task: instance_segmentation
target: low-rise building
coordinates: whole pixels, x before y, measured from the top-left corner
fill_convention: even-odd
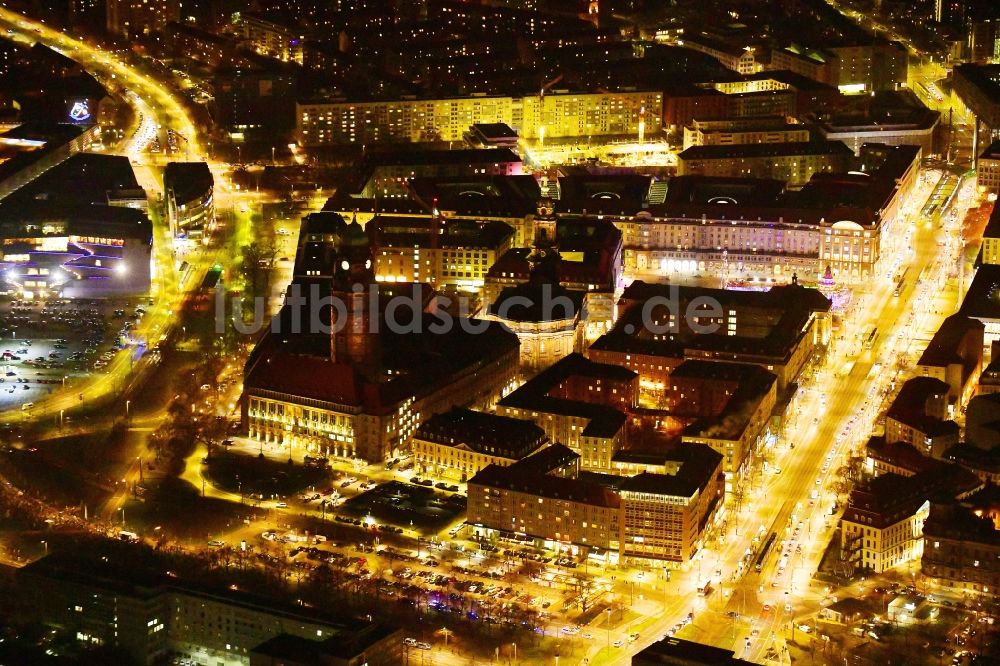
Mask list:
[[[379,216],[368,223],[373,234],[376,280],[383,282],[425,282],[437,289],[452,287],[468,291],[478,291],[483,287],[486,275],[495,262],[512,247],[515,232],[509,225],[499,221],[477,222],[470,220],[445,221],[440,218]]]
[[[785,117],[777,116],[762,117],[707,119],[696,119],[684,127],[683,148],[702,145],[765,144],[810,141],[810,130],[806,125],[790,122]]]
[[[641,386],[648,393],[662,392],[668,385],[671,371],[686,359],[715,360],[758,365],[777,376],[779,392],[793,382],[815,348],[827,342],[830,328],[827,316],[832,303],[817,290],[795,284],[772,287],[768,292],[717,289],[648,283],[636,280],[624,290],[618,304],[618,317],[613,329],[591,345],[587,355],[596,361],[621,365],[639,373]]]
[[[778,179],[787,181],[793,185],[803,185],[816,173],[845,172],[853,151],[840,141],[823,141],[819,142],[798,142],[734,145],[697,145],[687,148],[678,155],[677,175],[693,175],[727,177],[749,177]]]
[[[444,413],[435,415],[419,426],[410,443],[417,471],[421,473],[465,481],[489,465],[507,466],[539,451],[550,443],[543,430],[531,421],[457,408]]]
[[[621,285],[622,273],[622,234],[610,220],[586,216],[569,215],[562,217],[553,215],[550,203],[543,199],[539,204],[539,214],[533,218],[534,244],[548,249],[552,253],[552,276],[567,290],[585,292],[586,327],[585,332],[587,339],[593,339],[608,330],[615,317],[614,302]],[[535,254],[530,248],[521,247],[512,249],[499,258],[487,273],[483,290],[483,308],[487,312],[504,289],[528,283],[534,274]]]
[[[1000,592],[1000,532],[990,519],[959,504],[943,504],[933,503],[923,529],[923,553],[921,561],[922,573],[944,586],[965,593],[978,593],[987,598],[995,598]]]
[[[667,637],[654,643],[633,656],[631,662],[632,666],[752,666],[753,662],[735,657],[735,651],[673,637]]]
[[[888,443],[884,437],[872,436],[866,446],[865,471],[872,476],[879,476],[890,473],[908,477],[947,464],[938,459],[927,456],[911,444],[901,441]]]
[[[127,156],[76,153],[20,187],[0,201],[0,290],[11,291],[25,299],[58,297],[75,298],[116,297],[145,294],[150,289],[153,237],[152,225],[142,208],[145,203],[145,192],[139,187]]]
[[[936,154],[935,140],[940,121],[941,113],[927,108],[909,92],[904,93],[885,91],[874,97],[866,96],[859,99],[861,103],[851,110],[818,114],[815,120],[815,126],[821,136],[828,141],[841,141],[857,154],[865,143],[880,143],[888,145],[909,145],[919,147],[924,155]]]
[[[949,417],[948,384],[941,380],[929,377],[916,377],[905,382],[886,413],[885,437],[888,443],[905,442],[915,447],[924,454],[939,457],[949,448],[959,442],[960,427]]]
[[[958,313],[945,319],[922,354],[917,364],[917,372],[924,377],[932,377],[945,382],[948,386],[948,415],[951,416],[962,409],[974,393],[982,370],[985,326],[981,321]]]
[[[684,33],[683,38],[676,41],[678,46],[707,54],[729,69],[740,74],[755,74],[760,68],[755,57],[756,49],[749,46],[735,46],[705,33],[697,34]]]

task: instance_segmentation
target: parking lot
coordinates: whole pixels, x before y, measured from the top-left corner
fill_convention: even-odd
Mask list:
[[[370,516],[378,521],[404,528],[438,531],[465,511],[467,500],[463,495],[445,492],[438,492],[426,486],[392,481],[377,486],[350,499],[339,509],[343,513],[357,517]]]
[[[135,353],[138,341],[131,339],[130,332],[145,313],[145,301],[133,299],[110,301],[75,301],[63,300],[41,303],[0,300],[0,410],[21,407],[28,412],[33,403],[91,373],[106,371],[118,356],[130,349]]]

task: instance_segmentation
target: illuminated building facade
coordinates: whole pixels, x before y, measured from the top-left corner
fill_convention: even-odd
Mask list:
[[[205,162],[171,162],[164,168],[163,177],[168,219],[172,233],[176,236],[184,236],[190,238],[201,238],[214,224],[215,219],[214,200],[214,177]]]
[[[442,221],[438,218],[379,217],[368,222],[375,234],[375,268],[376,280],[386,282],[425,282],[436,288],[455,287],[471,291],[481,289],[488,270],[500,256],[512,247],[514,229],[500,221],[480,223],[469,220]]]
[[[710,119],[705,120],[695,119],[691,124],[684,127],[683,149],[693,146],[801,142],[810,140],[810,129],[803,124],[789,123],[784,117],[774,117]]]
[[[299,656],[307,645],[319,656],[309,662],[348,666],[364,663],[385,666],[401,663],[402,630],[353,618],[330,616],[313,608],[292,607],[233,589],[219,590],[188,587],[161,572],[152,572],[133,563],[83,561],[59,554],[45,557],[19,570],[16,582],[26,615],[70,631],[75,640],[90,646],[104,646],[122,649],[135,664],[155,664],[169,658],[233,666],[248,666],[273,653],[274,641],[296,644]]]
[[[930,511],[930,499],[962,499],[982,488],[982,482],[971,473],[967,473],[954,465],[942,464],[908,476],[892,473],[882,474],[856,487],[852,492],[841,522],[841,559],[852,571],[865,570],[881,573],[903,564],[920,559],[924,551],[923,527]]]
[[[147,293],[150,287],[153,236],[152,225],[144,211],[146,196],[136,181],[127,157],[78,153],[50,168],[0,201],[0,282],[4,289],[24,298],[124,296]]]
[[[656,284],[634,281],[624,291],[617,305],[618,315],[614,328],[591,345],[587,355],[595,361],[620,365],[638,373],[643,392],[661,393],[669,387],[671,372],[685,360],[715,360],[758,365],[776,376],[781,391],[794,382],[803,366],[817,347],[827,344],[831,331],[829,316],[831,302],[816,290],[796,285],[776,286],[765,292]],[[697,333],[691,328],[696,325],[714,329]],[[708,308],[704,300],[718,304],[720,308]],[[644,313],[654,328],[646,328]]]
[[[977,186],[982,190],[994,194],[1000,193],[1000,141],[993,141],[979,157],[976,170]],[[992,263],[999,263],[995,261]]]
[[[242,13],[241,18],[244,38],[252,49],[259,54],[275,58],[282,61],[291,61],[303,65],[303,48],[305,41],[305,35],[301,28],[276,21],[258,14],[248,13]]]
[[[539,451],[550,443],[543,430],[533,422],[464,409],[455,409],[435,415],[422,423],[410,441],[417,472],[444,478],[450,478],[464,482],[489,465],[507,466]]]
[[[651,204],[629,221],[618,222],[624,238],[624,270],[627,277],[660,279],[673,273],[720,275],[726,279],[767,282],[797,274],[802,281],[818,281],[828,266],[837,280],[851,284],[888,270],[880,260],[900,250],[903,203],[916,186],[921,152],[918,147],[864,144],[860,156],[848,162],[852,172],[815,174],[801,190],[785,190],[784,184],[762,179],[699,177],[671,178],[663,204]]]
[[[932,503],[928,517],[923,525],[923,547],[921,563],[921,572],[945,587],[966,593],[978,593],[986,597],[996,598],[1000,591],[1000,534],[989,517],[983,516],[981,510],[973,510],[959,504]]]
[[[302,146],[314,146],[356,143],[462,141],[471,126],[477,124],[504,123],[514,129],[521,137],[536,140],[614,135],[638,135],[641,131],[651,136],[660,132],[663,93],[647,91],[625,92],[573,93],[566,91],[554,91],[543,94],[518,97],[481,95],[435,99],[406,99],[370,101],[332,101],[298,102],[296,112],[296,137]]]
[[[678,566],[691,560],[700,548],[705,530],[712,525],[724,496],[721,455],[702,445],[681,446],[663,454],[670,464],[669,471],[624,476],[580,471],[579,456],[560,445],[556,445],[507,467],[491,465],[469,480],[468,522],[477,535],[530,542],[565,553],[592,557],[610,563],[624,562],[662,567]]]
[[[694,175],[724,177],[754,177],[784,180],[793,185],[805,184],[815,173],[846,171],[852,152],[846,145],[838,141],[730,145],[696,145],[686,149],[678,155],[678,175]]]

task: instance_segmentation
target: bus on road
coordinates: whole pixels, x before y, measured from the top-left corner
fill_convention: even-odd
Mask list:
[[[869,334],[866,337],[864,341],[864,349],[868,350],[872,349],[878,337],[877,327],[873,327]]]
[[[777,537],[777,532],[772,532],[762,548],[756,560],[754,568],[757,573],[761,571],[769,553],[775,542]]]

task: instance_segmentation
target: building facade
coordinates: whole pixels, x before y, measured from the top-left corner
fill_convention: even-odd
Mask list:
[[[924,541],[921,572],[947,588],[973,595],[980,594],[985,599],[995,599],[1000,592],[1000,533],[988,517],[982,517],[980,510],[973,511],[959,504],[934,504],[930,507],[930,514],[923,528]]]
[[[400,142],[462,141],[470,126],[477,124],[503,123],[514,129],[521,137],[538,140],[613,135],[638,135],[641,130],[649,136],[660,131],[663,93],[649,91],[626,92],[575,93],[556,91],[542,95],[517,97],[478,95],[466,97],[431,99],[403,99],[380,101],[310,101],[298,103],[296,111],[296,134],[299,144],[306,146]]]
[[[167,206],[168,219],[172,233],[176,237],[182,236],[193,239],[201,239],[213,227],[215,220],[214,195],[214,178],[207,164],[203,162],[172,162],[167,164],[163,172],[164,188],[164,196]]]
[[[533,422],[464,409],[455,409],[435,415],[420,425],[410,442],[417,471],[437,477],[455,479],[463,482],[489,465],[507,466],[539,451],[550,443],[544,431]]]

